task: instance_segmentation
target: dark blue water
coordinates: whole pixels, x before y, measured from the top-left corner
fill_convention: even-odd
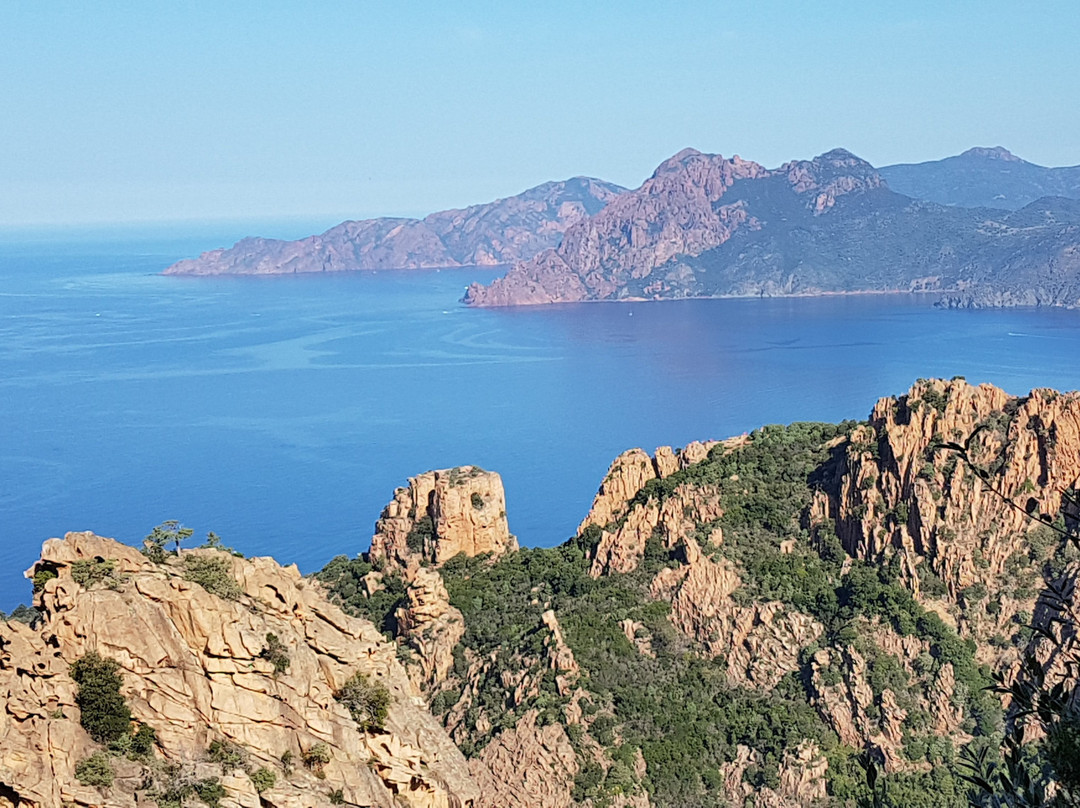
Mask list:
[[[154,275],[173,260],[211,244],[142,242],[57,246],[23,244],[0,247],[0,520],[0,609],[30,598],[21,573],[36,558],[43,539],[86,528],[135,543],[163,519],[178,518],[202,534],[211,529],[246,554],[270,554],[313,571],[337,553],[354,554],[367,548],[374,521],[395,487],[417,472],[471,462],[503,474],[511,527],[526,545],[551,545],[572,534],[612,458],[622,450],[736,435],[764,423],[865,417],[878,397],[905,391],[916,377],[962,375],[1022,394],[1034,386],[1080,388],[1080,313],[1053,311],[948,312],[932,309],[925,300],[894,297],[708,301],[568,306],[517,310],[468,310],[456,303],[468,281],[493,277],[492,270],[423,271],[261,279],[176,279]]]

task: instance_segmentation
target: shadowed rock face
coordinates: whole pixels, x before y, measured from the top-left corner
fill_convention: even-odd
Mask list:
[[[319,586],[268,558],[239,559],[213,550],[185,551],[185,557],[218,560],[238,587],[236,599],[225,599],[184,578],[182,559],[156,565],[130,547],[87,533],[73,533],[46,542],[36,568],[55,572],[37,598],[45,620],[35,629],[15,623],[0,624],[0,690],[5,696],[0,717],[0,780],[15,796],[0,791],[0,805],[46,808],[63,805],[122,807],[145,804],[144,764],[115,756],[116,783],[104,792],[77,782],[75,763],[99,748],[80,726],[70,665],[91,650],[117,662],[123,682],[122,692],[135,718],[156,730],[156,761],[175,764],[193,778],[220,777],[226,794],[222,805],[285,808],[331,805],[330,792],[340,789],[348,804],[429,808],[470,805],[479,795],[462,755],[427,711],[416,706],[416,694],[397,660],[395,650],[368,621],[347,616],[325,599]],[[364,732],[333,694],[356,672],[384,685],[391,696],[384,729]],[[214,740],[234,743],[247,755],[249,771],[263,766],[276,773],[276,785],[260,794],[243,768],[228,772],[208,760],[207,749]],[[111,572],[99,583],[81,586],[72,575],[77,563],[111,561]],[[289,659],[283,673],[262,657],[270,634],[276,635]],[[319,775],[299,762],[317,744],[325,744],[326,758]],[[290,771],[280,761],[285,751],[297,762]]]
[[[294,241],[247,237],[230,248],[209,251],[196,258],[179,261],[164,272],[170,275],[209,275],[230,274],[259,275],[390,269],[435,268],[466,266],[498,266],[527,259],[544,249],[557,245],[569,225],[598,211],[625,189],[596,179],[579,177],[559,182],[549,182],[512,197],[464,209],[436,212],[423,219],[387,218],[343,222],[322,234]]]
[[[472,284],[464,301],[475,306],[506,306],[588,301],[701,297],[814,295],[831,293],[928,291],[945,293],[947,306],[1076,305],[1080,298],[1080,205],[1074,200],[1047,197],[1017,212],[951,207],[913,199],[891,191],[876,168],[841,148],[807,161],[793,161],[773,170],[737,157],[728,159],[687,149],[664,162],[641,187],[620,196],[600,212],[569,227],[560,245],[521,263],[490,285]]]

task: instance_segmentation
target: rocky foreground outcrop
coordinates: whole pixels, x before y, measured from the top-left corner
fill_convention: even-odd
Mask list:
[[[909,586],[929,603],[937,597],[954,606],[992,601],[993,609],[966,609],[959,615],[963,626],[985,638],[1005,630],[1018,612],[1031,612],[1041,582],[1039,549],[1031,544],[1048,530],[1040,526],[1040,514],[1054,520],[1062,510],[1064,494],[1080,484],[1080,394],[1041,389],[1018,399],[991,385],[972,386],[960,378],[952,380],[920,380],[906,395],[879,400],[867,425],[856,431],[847,445],[834,493],[820,491],[811,510],[811,521],[832,520],[847,551],[857,558],[884,564],[895,557]]]
[[[386,218],[344,222],[321,234],[294,241],[247,237],[230,248],[208,251],[197,258],[180,260],[165,271],[166,275],[268,275],[390,269],[439,268],[504,265],[527,259],[544,249],[557,245],[568,226],[598,211],[625,189],[615,185],[583,176],[563,181],[545,183],[512,197],[464,209],[436,212],[422,219]]]
[[[326,599],[317,584],[267,558],[240,559],[216,550],[193,550],[158,564],[128,546],[87,533],[71,533],[48,541],[34,570],[43,586],[35,601],[43,620],[34,629],[17,623],[0,624],[0,805],[24,808],[57,808],[62,805],[122,807],[155,804],[147,780],[163,777],[173,783],[205,780],[220,783],[223,808],[312,808],[334,804],[444,808],[473,805],[480,794],[462,755],[425,708],[396,658],[395,649],[366,621],[348,616]],[[102,749],[81,726],[71,665],[90,651],[119,664],[123,695],[135,720],[151,727],[157,738],[150,758],[138,761],[114,754],[115,781],[107,788],[81,784],[75,773],[79,761]],[[357,673],[390,696],[383,725],[363,728],[334,696]],[[237,760],[227,766],[212,760],[208,751],[214,743],[236,750]],[[216,595],[192,580],[198,570],[216,569],[214,580],[204,579]],[[260,768],[271,772],[258,783],[253,773]]]
[[[469,557],[487,553],[495,557],[518,547],[516,539],[509,531],[504,491],[500,475],[473,466],[463,466],[442,470],[429,471],[409,479],[407,486],[397,489],[392,500],[384,509],[377,523],[370,551],[371,558],[405,569],[422,561],[438,565],[462,552]]]

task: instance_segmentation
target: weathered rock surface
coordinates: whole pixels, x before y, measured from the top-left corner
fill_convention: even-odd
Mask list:
[[[428,568],[418,567],[411,571],[412,579],[407,588],[407,603],[397,610],[398,636],[415,652],[420,665],[413,680],[419,689],[430,690],[445,680],[453,665],[453,650],[466,631],[461,611],[450,605],[447,591],[439,572]]]
[[[1029,536],[1040,527],[1027,513],[1056,516],[1062,507],[1062,494],[1080,482],[1080,394],[1035,389],[1025,398],[1015,398],[988,384],[974,387],[960,379],[920,381],[903,397],[882,399],[875,407],[868,426],[855,433],[844,457],[837,495],[818,494],[811,512],[811,521],[833,520],[845,548],[855,557],[880,563],[897,555],[906,581],[919,594],[928,580],[941,579],[944,599],[953,604],[974,600],[972,585],[981,584],[996,603],[996,615],[968,609],[961,626],[985,636],[1005,629],[1017,611],[1030,611],[1041,579],[1027,561],[1032,551]],[[1031,584],[1026,593],[1016,583]],[[966,447],[967,463],[959,447]]]
[[[477,808],[570,808],[573,804],[571,792],[575,776],[579,769],[576,754],[563,727],[557,724],[536,727],[537,711],[528,711],[514,728],[503,732],[470,763],[470,770],[480,787],[482,795]]]
[[[388,218],[344,222],[319,235],[293,241],[247,237],[230,248],[208,251],[197,258],[178,261],[164,272],[171,275],[209,275],[232,274],[259,275],[365,270],[504,265],[527,259],[544,249],[558,245],[568,226],[597,212],[625,189],[596,179],[577,177],[564,181],[546,183],[512,197],[459,210],[449,210],[431,214],[424,219]]]
[[[422,560],[438,565],[460,553],[472,556],[489,553],[495,558],[518,547],[516,538],[509,533],[504,490],[500,476],[472,465],[444,470],[430,471],[409,479],[409,486],[398,489],[378,520],[370,551],[370,557],[406,568]]]
[[[661,506],[653,502],[635,504],[634,499],[649,480],[665,478],[678,471],[705,459],[713,446],[733,447],[745,442],[745,435],[723,441],[693,442],[680,450],[660,446],[652,457],[640,449],[628,450],[614,460],[595,497],[589,513],[578,528],[579,535],[592,525],[603,530],[593,558],[591,574],[595,577],[610,572],[628,572],[636,568],[644,552],[646,541],[659,529],[666,549],[676,548],[701,523],[715,520],[721,515],[716,492],[682,487]]]
[[[731,597],[742,581],[727,559],[715,561],[701,553],[693,539],[686,539],[686,564],[661,570],[652,584],[652,596],[671,601],[671,622],[685,635],[698,641],[709,656],[725,658],[728,680],[733,684],[769,689],[775,686],[784,675],[798,668],[799,652],[822,635],[823,627],[809,616],[786,607],[780,602],[754,602],[741,606]]]
[[[569,227],[560,244],[514,266],[503,279],[469,286],[464,302],[479,306],[529,305],[590,300],[671,299],[701,297],[818,295],[825,293],[943,291],[948,305],[1077,305],[1080,300],[1080,202],[1046,197],[1017,212],[952,207],[914,200],[890,190],[873,166],[840,148],[806,161],[794,161],[770,170],[752,162],[687,149],[665,161],[641,187],[620,196],[600,212]]]
[[[744,776],[749,768],[760,765],[762,761],[759,753],[745,746],[738,746],[735,759],[721,768],[727,804],[742,805],[752,800],[752,804],[761,808],[806,808],[823,803],[826,797],[826,783],[825,776],[828,769],[828,761],[813,741],[805,741],[796,748],[786,753],[779,767],[779,784],[776,790],[768,787],[756,788],[750,784]]]
[[[206,750],[213,740],[233,742],[246,753],[252,766],[264,766],[277,773],[276,785],[260,794],[242,769],[223,777],[225,807],[304,808],[330,805],[330,791],[339,789],[347,804],[444,808],[474,804],[480,794],[461,754],[419,700],[393,650],[369,622],[347,616],[325,599],[318,585],[268,558],[241,559],[213,550],[185,551],[185,555],[218,558],[241,590],[237,600],[224,599],[183,578],[181,563],[155,564],[130,547],[84,532],[46,541],[38,568],[56,572],[37,597],[44,621],[35,629],[15,624],[0,625],[0,689],[4,704],[0,719],[0,795],[22,808],[55,808],[61,805],[133,807],[142,787],[141,765],[118,758],[116,783],[106,792],[78,784],[74,772],[76,762],[98,748],[81,727],[69,665],[92,650],[119,663],[124,693],[135,719],[151,726],[157,734],[156,757],[205,773],[221,769],[207,762]],[[384,729],[363,732],[333,694],[358,671],[387,688],[391,698]],[[102,583],[85,588],[73,580],[72,564],[96,559],[112,561],[113,570]],[[281,641],[288,656],[288,669],[278,674],[263,655],[271,633]],[[298,765],[304,754],[318,744],[325,744],[328,760],[320,771]],[[299,763],[287,772],[280,759],[288,751]]]

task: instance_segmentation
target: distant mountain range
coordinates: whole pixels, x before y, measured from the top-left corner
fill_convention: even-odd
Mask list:
[[[807,161],[793,161],[773,170],[736,158],[728,159],[687,149],[664,162],[639,189],[620,195],[598,214],[569,227],[560,245],[515,266],[506,276],[487,286],[473,284],[464,299],[474,306],[496,306],[625,299],[673,299],[691,297],[811,295],[860,292],[927,291],[943,293],[942,301],[951,306],[1074,305],[1080,302],[1080,201],[1048,196],[1015,212],[981,208],[964,208],[917,200],[892,191],[876,168],[841,148]]]
[[[580,177],[546,184],[492,203],[437,213],[422,219],[378,219],[343,223],[321,235],[295,241],[254,238],[174,264],[166,274],[268,274],[513,264],[508,274],[489,285],[472,284],[463,300],[475,306],[504,306],[604,300],[919,291],[939,293],[939,302],[948,306],[1080,305],[1080,167],[1051,169],[1028,163],[999,148],[977,148],[941,161],[877,169],[844,149],[770,169],[750,161],[686,150],[663,162],[643,185],[632,192],[596,179]]]
[[[439,268],[465,266],[507,265],[530,258],[544,249],[558,245],[566,229],[575,222],[598,212],[608,202],[627,189],[589,177],[577,177],[563,181],[545,183],[512,197],[463,209],[438,212],[421,219],[385,218],[343,222],[322,234],[294,241],[246,237],[231,248],[209,251],[194,259],[185,259],[167,268],[165,275],[282,274],[377,269]]]
[[[883,167],[878,171],[892,190],[911,197],[961,207],[988,207],[1016,210],[1046,196],[1080,198],[1080,166],[1053,168],[1044,167],[1023,160],[1001,147],[973,148],[959,155],[937,161],[914,164],[901,164]]]

